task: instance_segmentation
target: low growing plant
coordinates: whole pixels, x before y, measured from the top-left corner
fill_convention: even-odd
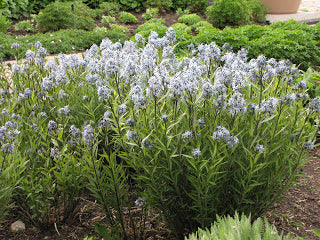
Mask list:
[[[153,31],[157,32],[160,36],[163,36],[167,30],[168,29],[164,24],[165,20],[156,18],[152,19],[139,26],[138,27],[135,31],[137,33],[139,33],[143,35],[144,37],[149,36],[149,34]]]
[[[157,8],[149,8],[147,10],[146,8],[146,12],[142,15],[142,17],[144,20],[149,20],[153,18],[159,13],[159,9]]]
[[[138,20],[134,15],[128,12],[121,12],[118,19],[119,19],[120,22],[125,23],[136,23]]]
[[[102,2],[101,4],[100,2],[99,9],[96,9],[102,13],[100,14],[106,14],[110,16],[116,16],[117,12],[120,10],[121,6],[116,2]]]
[[[102,20],[100,21],[104,24],[108,24],[113,23],[116,21],[116,18],[111,16],[102,16]]]
[[[17,31],[19,31],[23,30],[28,32],[32,32],[36,29],[34,29],[33,25],[30,20],[24,20],[26,21],[21,21],[18,23],[14,25],[14,29]]]
[[[195,24],[201,21],[201,17],[196,14],[185,14],[178,18],[178,22],[183,23],[190,26]]]
[[[247,217],[243,213],[240,218],[237,212],[234,217],[227,216],[222,218],[218,217],[216,222],[212,225],[210,229],[204,230],[200,229],[196,232],[185,238],[187,240],[196,240],[200,239],[213,240],[234,240],[239,239],[258,240],[294,240],[289,234],[285,236],[282,234],[284,233],[278,234],[277,230],[274,225],[271,225],[265,218],[264,222],[260,217],[252,222],[251,216]]]

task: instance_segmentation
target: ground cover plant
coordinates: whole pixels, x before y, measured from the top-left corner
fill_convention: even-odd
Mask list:
[[[217,215],[234,214],[235,210],[258,217],[280,199],[283,192],[295,182],[308,150],[312,149],[319,120],[320,98],[308,98],[305,82],[299,80],[299,70],[287,61],[278,61],[260,56],[249,61],[245,49],[233,53],[227,44],[221,49],[214,43],[191,46],[185,57],[177,58],[174,52],[176,33],[170,27],[161,38],[155,31],[146,39],[141,35],[135,35],[136,42],[115,43],[105,38],[99,46],[94,45],[80,58],[75,55],[60,55],[57,62],[45,62],[46,51],[38,41],[26,53],[26,61],[12,66],[10,80],[1,71],[1,160],[3,185],[0,198],[3,210],[10,203],[18,205],[32,224],[44,229],[56,223],[62,224],[74,216],[79,198],[85,189],[89,189],[104,211],[107,227],[98,227],[106,238],[110,235],[114,237],[139,239],[145,237],[144,224],[146,211],[151,208],[161,212],[167,225],[178,239],[191,232],[211,225]],[[19,44],[12,44],[12,51],[19,52]]]
[[[210,229],[203,230],[201,229],[189,236],[186,240],[196,240],[200,239],[213,240],[234,240],[238,239],[263,240],[292,240],[293,238],[288,235],[283,237],[283,233],[279,234],[278,233],[275,227],[269,224],[265,218],[264,222],[261,218],[252,221],[250,216],[248,217],[243,214],[240,217],[238,213],[235,213],[235,216],[233,217],[228,216],[223,218],[218,217],[217,221],[212,225]]]

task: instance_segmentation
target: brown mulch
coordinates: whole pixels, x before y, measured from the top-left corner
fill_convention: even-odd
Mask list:
[[[293,236],[298,236],[312,240],[319,240],[319,238],[314,235],[312,229],[320,231],[320,148],[318,148],[312,152],[311,158],[304,168],[304,177],[300,179],[300,180],[296,187],[285,192],[283,201],[274,205],[274,209],[266,214],[267,219],[276,226],[279,231],[284,231],[284,233],[289,233]]]

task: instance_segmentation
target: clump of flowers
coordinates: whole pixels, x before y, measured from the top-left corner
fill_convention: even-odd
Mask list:
[[[84,186],[77,185],[78,174],[85,177],[98,201],[103,205],[110,225],[118,226],[115,221],[123,218],[121,209],[133,205],[129,200],[123,200],[130,188],[128,178],[134,179],[144,198],[138,198],[134,205],[142,207],[147,203],[160,211],[173,231],[180,237],[186,231],[209,226],[216,215],[231,213],[235,209],[248,213],[262,213],[279,198],[279,194],[295,180],[307,151],[314,147],[315,133],[319,122],[320,98],[308,99],[305,81],[298,81],[299,71],[287,61],[268,60],[263,56],[249,60],[246,51],[233,52],[230,46],[226,45],[221,49],[215,43],[190,46],[188,57],[178,58],[174,52],[176,34],[171,27],[162,38],[155,32],[151,32],[148,41],[140,35],[135,35],[136,42],[113,43],[108,39],[103,40],[100,46],[94,45],[84,55],[83,60],[75,56],[60,55],[56,63],[44,64],[46,52],[38,42],[27,53],[27,61],[12,68],[12,87],[7,84],[0,91],[2,105],[0,135],[2,156],[18,154],[17,159],[23,156],[34,161],[25,163],[37,180],[40,186],[45,183],[36,173],[37,169],[58,166],[68,173],[64,177],[78,189]],[[28,153],[22,143],[29,141],[34,145]],[[109,189],[119,189],[121,202],[114,201],[117,195]],[[62,169],[52,169],[58,177]],[[50,219],[37,212],[39,219]],[[76,166],[84,167],[84,171],[76,171]],[[28,172],[22,172],[23,178],[28,179]],[[46,197],[41,200],[48,201],[56,196]],[[56,176],[48,176],[47,183]],[[19,46],[14,45],[12,49],[17,50]],[[107,184],[121,184],[115,187]],[[42,189],[51,189],[47,185]]]

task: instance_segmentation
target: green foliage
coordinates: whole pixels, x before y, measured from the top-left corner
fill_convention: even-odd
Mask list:
[[[186,25],[187,24],[181,23],[176,23],[170,26],[175,30],[175,32],[178,34],[180,32],[190,33],[191,31],[191,27]]]
[[[104,24],[108,24],[113,23],[116,21],[116,18],[111,16],[102,16],[102,20],[100,21]]]
[[[30,47],[27,60],[12,66],[11,82],[7,81],[2,69],[0,76],[2,125],[16,126],[18,131],[13,137],[1,137],[0,165],[7,169],[14,161],[13,168],[4,175],[0,175],[5,193],[0,191],[0,204],[14,203],[20,207],[33,224],[43,228],[61,223],[72,217],[82,191],[88,188],[103,210],[106,222],[96,227],[97,231],[106,238],[121,239],[144,239],[146,208],[150,206],[159,212],[173,233],[180,237],[201,227],[209,227],[215,217],[234,213],[236,209],[246,214],[253,213],[253,218],[259,216],[281,198],[281,193],[291,186],[299,176],[307,152],[305,145],[310,148],[314,139],[319,116],[318,109],[319,99],[310,100],[310,105],[302,96],[307,92],[295,83],[298,70],[286,62],[267,61],[263,56],[248,63],[245,50],[234,54],[226,49],[221,50],[213,43],[203,45],[197,50],[191,46],[184,58],[178,59],[173,51],[175,34],[170,30],[165,35],[169,38],[154,40],[144,49],[137,49],[132,42],[112,44],[109,39],[103,39],[99,49],[95,44],[83,55],[84,61],[75,55],[60,55],[59,60],[47,64],[44,58],[46,53],[39,42]],[[94,33],[80,30],[65,30],[57,33],[15,38],[1,34],[5,38],[2,50],[10,49],[12,41],[17,41],[21,46],[10,50],[21,56],[27,44],[40,39],[50,48],[59,39],[57,46],[64,47],[75,43],[73,39],[91,42],[90,34],[97,38],[110,31],[121,32],[126,29],[111,24],[111,30]],[[217,28],[201,29],[199,34],[221,32]],[[15,143],[10,152],[4,149],[7,143]],[[179,33],[186,43],[195,40]],[[11,177],[18,183],[19,188],[11,185]],[[149,23],[161,23],[160,19]],[[6,175],[10,181],[2,181]],[[119,54],[114,58],[115,49]]]
[[[28,7],[29,3],[29,0],[2,0],[0,3],[0,10],[3,14],[5,16],[11,19],[18,19],[22,17],[28,17],[30,12],[29,11]]]
[[[178,22],[182,23],[186,23],[185,24],[190,26],[195,24],[201,21],[201,17],[196,14],[185,14],[187,15],[182,15],[182,16],[178,18]]]
[[[156,32],[161,36],[163,36],[167,30],[167,28],[164,24],[164,20],[155,18],[145,22],[145,23],[139,26],[135,31],[137,33],[139,33],[145,37],[149,35],[151,31],[155,31]]]
[[[320,232],[314,229],[313,230],[313,231],[315,235],[315,236],[320,237]]]
[[[0,58],[5,59],[13,59],[15,58],[14,54],[10,48],[12,44],[16,42],[20,44],[19,51],[19,58],[24,57],[25,53],[29,47],[28,44],[38,42],[36,41],[41,41],[43,45],[47,50],[48,54],[63,53],[71,53],[76,51],[80,51],[90,47],[93,43],[98,44],[107,36],[106,32],[101,32],[78,30],[61,30],[56,32],[50,33],[40,33],[30,36],[29,35],[23,36],[18,36],[17,38],[0,33],[0,46],[1,44]],[[114,40],[117,41],[118,39]]]
[[[187,240],[234,240],[238,239],[255,240],[293,240],[290,235],[283,236],[283,232],[279,235],[275,226],[270,224],[265,218],[264,222],[260,217],[252,222],[250,214],[248,218],[243,213],[240,218],[236,211],[234,218],[229,216],[221,218],[219,217],[216,222],[212,225],[210,229],[204,230],[200,229],[196,232],[185,238]]]
[[[250,17],[250,11],[247,5],[247,1],[245,0],[239,0],[235,1],[231,0],[216,0],[213,5],[207,8],[207,12],[206,13],[208,22],[212,23],[215,27],[222,28],[226,26],[236,26],[243,25],[249,23]]]
[[[121,12],[118,19],[119,19],[120,22],[125,23],[134,23],[138,22],[138,20],[133,14],[126,12]]]
[[[11,23],[7,18],[7,17],[1,14],[1,11],[0,13],[0,33],[6,33],[6,32],[11,25]]]
[[[151,7],[161,9],[161,11],[163,11],[170,10],[173,4],[172,0],[147,0],[145,4],[147,7]],[[149,20],[150,18],[149,19],[145,19],[145,20]]]
[[[120,5],[119,3],[115,2],[103,2],[99,5],[99,9],[97,10],[100,10],[102,14],[105,14],[111,16],[116,16],[117,12],[119,11],[121,6]]]
[[[74,11],[72,11],[70,2],[55,2],[45,6],[47,7],[40,12],[37,17],[37,27],[41,30],[45,32],[50,31],[56,31],[60,29],[76,28],[77,29],[91,30],[95,27],[95,23],[92,17],[94,12],[84,4],[76,2],[74,5]]]
[[[129,10],[136,10],[134,11],[139,12],[143,10],[144,8],[145,0],[118,0],[122,7],[120,8],[126,11]]]
[[[247,0],[247,3],[249,8],[251,12],[251,17],[250,17],[252,21],[256,22],[260,22],[261,23],[265,22],[266,18],[265,17],[268,12],[268,10],[264,3],[258,0]]]
[[[185,14],[190,14],[190,10],[189,9],[185,9],[183,10],[182,8],[178,8],[176,11],[176,14],[179,16],[181,16]]]
[[[226,28],[222,30],[216,29],[209,26],[200,27],[195,31],[199,34],[194,37],[189,36],[184,42],[179,42],[175,50],[179,53],[182,53],[186,50],[188,45],[192,43],[197,46],[202,43],[216,42],[221,48],[224,43],[229,43],[237,51],[245,47],[248,51],[250,58],[256,57],[263,54],[269,58],[284,59],[288,59],[297,65],[300,69],[307,70],[309,66],[315,66],[320,65],[320,52],[319,37],[318,33],[320,25],[311,26],[291,20],[288,22],[280,22],[267,26],[249,25],[236,28]]]
[[[302,79],[307,83],[309,91],[308,94],[309,92],[310,97],[314,98],[315,97],[319,97],[320,95],[320,72],[316,71],[311,68],[309,68],[303,75]]]
[[[206,0],[175,0],[177,1],[173,1],[173,9],[177,10],[177,9],[181,8],[182,9],[189,9],[190,11],[200,13],[205,11],[206,7],[208,7],[208,1]]]
[[[144,14],[143,13],[142,18],[145,20],[149,20],[155,17],[157,17],[155,16],[159,13],[159,9],[157,8],[148,8]]]
[[[17,31],[19,31],[23,30],[29,32],[34,32],[35,29],[34,29],[33,25],[30,20],[24,20],[26,21],[21,21],[14,25],[14,29]]]
[[[210,23],[206,21],[200,21],[196,23],[191,26],[191,29],[197,32],[198,33],[199,33],[201,29],[206,28],[213,28],[213,25]]]
[[[122,26],[115,24],[110,24],[110,30],[107,31],[106,36],[107,37],[112,41],[115,42],[119,42],[123,43],[127,40],[129,40],[128,32],[129,32],[128,28],[124,26]]]

